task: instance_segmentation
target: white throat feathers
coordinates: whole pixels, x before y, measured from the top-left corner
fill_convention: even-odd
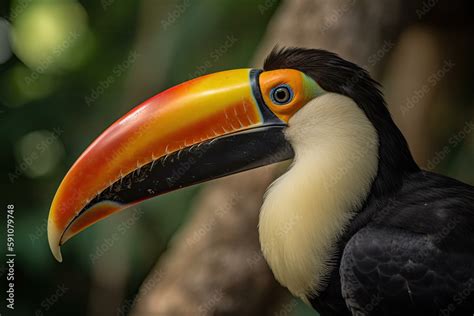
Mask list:
[[[263,254],[278,281],[289,289],[291,293],[307,302],[310,296],[317,296],[319,292],[325,288],[330,273],[335,264],[334,259],[335,244],[344,232],[355,213],[362,205],[368,195],[378,168],[378,138],[376,130],[364,113],[352,99],[335,93],[327,93],[310,101],[291,118],[284,134],[294,149],[295,155],[293,162],[288,171],[274,182],[268,189],[261,209],[259,225],[259,235]]]

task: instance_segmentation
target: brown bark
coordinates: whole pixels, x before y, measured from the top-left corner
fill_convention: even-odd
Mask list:
[[[276,282],[260,253],[257,231],[258,215],[265,189],[282,169],[277,166],[271,166],[218,180],[210,184],[202,191],[192,216],[171,243],[168,251],[158,262],[155,268],[143,285],[135,301],[134,315],[220,315],[268,315],[275,311],[287,294]],[[401,4],[414,2],[398,0],[385,1],[323,0],[287,0],[282,3],[271,23],[255,59],[255,65],[260,67],[265,55],[276,45],[322,48],[334,51],[346,58],[365,66],[375,73],[382,65],[402,27],[413,18],[414,12],[406,15],[407,9]]]
[[[270,168],[264,168],[213,182],[202,191],[193,216],[170,244],[170,250],[161,258],[154,270],[160,272],[157,277],[152,275],[143,285],[137,299],[136,315],[156,314],[163,315],[217,315],[221,314],[232,315],[266,315],[274,308],[274,304],[285,292],[275,281],[260,253],[257,232],[258,210],[261,204],[265,188],[269,185],[273,177]]]

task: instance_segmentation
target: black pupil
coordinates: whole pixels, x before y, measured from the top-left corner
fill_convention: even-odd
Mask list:
[[[287,89],[288,88],[278,88],[275,93],[275,99],[280,102],[284,102],[288,101],[289,93]]]

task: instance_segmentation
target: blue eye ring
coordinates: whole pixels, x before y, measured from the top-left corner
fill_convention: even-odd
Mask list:
[[[291,102],[294,96],[294,95],[293,91],[289,85],[285,84],[281,84],[273,88],[270,92],[270,97],[273,103],[277,105],[283,105],[287,104]]]

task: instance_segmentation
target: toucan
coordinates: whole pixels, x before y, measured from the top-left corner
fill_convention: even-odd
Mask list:
[[[268,187],[260,213],[258,229],[262,252],[276,279],[292,293],[324,315],[473,315],[474,308],[474,187],[451,178],[420,169],[414,160],[404,137],[391,118],[378,83],[361,67],[325,50],[288,47],[274,49],[265,60],[263,69],[237,69],[205,75],[180,84],[154,96],[133,109],[105,130],[80,156],[63,179],[53,199],[48,220],[48,236],[51,252],[61,262],[60,246],[82,230],[109,215],[146,199],[184,187],[285,160],[292,160],[287,171]]]

